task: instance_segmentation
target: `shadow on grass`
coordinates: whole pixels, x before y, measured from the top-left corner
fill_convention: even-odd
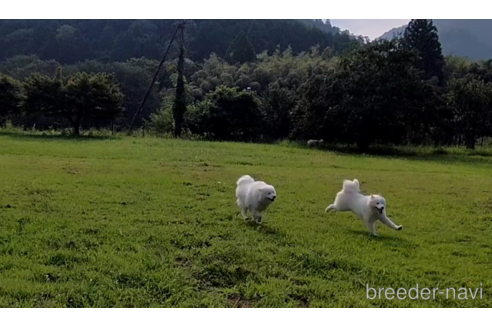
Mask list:
[[[74,141],[78,142],[89,141],[94,141],[115,140],[120,138],[117,136],[112,136],[84,135],[78,136],[57,134],[53,134],[39,133],[40,134],[30,133],[9,132],[1,131],[0,136],[6,136],[14,139],[35,140],[53,141],[58,140]]]
[[[413,247],[417,246],[413,242],[403,238],[396,236],[390,236],[386,235],[384,231],[378,231],[378,236],[374,236],[369,233],[369,231],[355,230],[348,230],[349,233],[360,236],[365,237],[369,240],[376,242],[381,242],[387,244],[391,244],[391,246]],[[383,229],[385,229],[381,227]]]
[[[246,221],[244,221],[246,226],[250,229],[253,230],[257,231],[265,235],[279,237],[285,237],[285,233],[281,232],[279,228],[274,228],[268,225],[268,222],[262,222],[262,224],[257,224],[254,220],[250,219]]]

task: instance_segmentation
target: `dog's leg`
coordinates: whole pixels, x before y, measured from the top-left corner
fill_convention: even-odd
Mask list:
[[[376,231],[376,221],[367,220],[366,223],[366,224],[369,229],[371,233],[371,235],[375,236],[377,237],[378,235]]]
[[[254,212],[253,214],[253,218],[256,222],[257,224],[261,224],[262,218],[262,214],[258,212]]]
[[[249,218],[246,213],[246,209],[242,208],[241,209],[241,214],[243,218],[243,219],[248,220],[249,220]]]
[[[332,210],[336,210],[336,208],[335,204],[332,204],[328,206],[325,210],[325,212],[328,212]]]
[[[390,220],[386,215],[384,215],[380,217],[381,222],[387,226],[393,229],[397,230],[401,230],[402,228],[402,226],[401,225],[397,225]]]
[[[248,209],[242,201],[241,202],[239,198],[237,200],[237,204],[240,210],[242,216],[244,220],[249,220],[249,218],[247,214]]]

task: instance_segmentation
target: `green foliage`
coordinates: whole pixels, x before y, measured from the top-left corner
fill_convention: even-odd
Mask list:
[[[128,127],[133,117],[135,111],[139,106],[158,65],[157,61],[144,58],[137,58],[124,62],[112,62],[104,63],[97,61],[89,61],[75,65],[66,67],[64,70],[73,74],[77,72],[98,73],[110,73],[114,74],[115,82],[119,84],[124,95],[124,106],[127,110],[123,114],[117,121],[118,125],[123,128]],[[162,67],[156,82],[148,98],[142,113],[136,123],[138,127],[141,123],[143,119],[148,119],[151,113],[160,108],[161,99],[159,92],[174,87],[177,79],[172,80],[171,76],[176,71],[176,67],[171,63],[167,63]]]
[[[403,37],[404,44],[410,49],[414,50],[418,53],[419,57],[416,63],[416,67],[424,72],[423,76],[425,80],[429,80],[435,76],[441,84],[444,82],[444,72],[443,72],[445,63],[438,35],[437,30],[432,21],[427,19],[412,19],[406,28]]]
[[[230,44],[226,52],[225,59],[229,62],[233,64],[237,62],[241,64],[248,62],[253,62],[256,58],[256,54],[254,48],[249,39],[245,31],[241,31],[236,37]]]
[[[471,66],[473,62],[468,58],[451,55],[445,57],[445,71],[444,69],[446,79],[450,80],[453,79],[458,79],[463,77],[469,73]]]
[[[492,83],[485,83],[484,81],[476,79],[468,80],[463,79],[461,80],[453,80],[450,84],[449,95],[449,100],[455,111],[454,115],[455,119],[456,128],[463,137],[467,148],[474,149],[478,138],[485,136],[491,136],[492,118]]]
[[[487,83],[492,81],[492,59],[485,61],[474,62],[469,65],[468,73],[468,77],[470,78],[474,78],[482,80]]]
[[[55,57],[59,62],[64,63],[76,63],[81,58],[86,58],[91,56],[91,52],[89,50],[82,34],[79,29],[67,24],[63,25],[56,29],[54,49],[56,54]]]
[[[71,109],[73,114],[75,112],[77,117],[90,117],[97,120],[112,120],[118,116],[123,111],[122,104],[123,96],[120,91],[119,86],[115,83],[113,75],[100,73],[94,74],[78,73],[73,76],[69,77],[67,84],[65,86],[67,101],[67,107]]]
[[[412,65],[416,56],[413,53],[405,50],[395,41],[391,42],[383,41],[370,45],[342,59],[338,69],[331,75],[315,75],[308,83],[303,92],[304,97],[299,106],[296,134],[305,138],[316,137],[321,137],[325,140],[343,141],[350,143],[355,143],[361,148],[365,148],[374,142],[399,143],[403,142],[415,118],[421,115],[422,105],[429,93],[425,91],[426,85],[422,82],[417,70]]]
[[[0,75],[0,119],[4,119],[14,115],[18,114],[20,109],[20,103],[22,99],[22,87],[19,81],[16,80],[11,77],[1,74]]]
[[[19,55],[35,54],[44,60],[54,59],[63,64],[73,64],[87,60],[102,59],[124,62],[132,58],[144,57],[158,61],[163,53],[179,20],[102,20],[0,20],[0,60]],[[319,24],[315,27],[310,27],[297,20],[216,20],[206,19],[204,20],[194,20],[187,29],[187,45],[192,60],[200,61],[209,57],[210,53],[225,54],[229,45],[241,31],[246,31],[257,52],[266,50],[272,53],[278,44],[284,51],[290,44],[296,54],[306,50],[317,44],[323,47],[329,46],[340,52],[349,47],[351,43],[356,42],[354,37],[341,32],[335,28],[326,30],[324,25]]]
[[[265,129],[269,133],[264,137],[276,140],[284,139],[288,137],[292,128],[291,112],[295,107],[298,100],[296,92],[287,88],[270,88],[266,94],[262,97],[260,107],[262,111]]]
[[[39,74],[35,74],[24,82],[24,88],[26,91],[26,99],[23,108],[28,114],[32,114],[41,113],[48,116],[65,118],[69,121],[75,135],[79,135],[79,130],[83,119],[100,120],[98,121],[107,122],[113,120],[122,112],[122,104],[123,96],[120,91],[119,87],[114,81],[114,76],[102,73],[91,74],[85,73],[77,73],[68,77],[66,84],[61,78],[59,74],[54,78],[47,77]]]
[[[168,97],[163,100],[161,108],[150,116],[151,126],[156,135],[170,135],[174,133],[174,123],[173,110],[172,112],[173,106],[173,100]]]
[[[255,141],[259,139],[262,133],[261,118],[258,101],[252,92],[240,91],[236,88],[220,87],[206,96],[205,100],[197,104],[196,109],[192,111],[189,124],[191,132],[215,140]]]
[[[389,43],[360,40],[345,33],[352,42],[341,50],[334,45],[338,31],[329,29],[329,23],[323,24],[327,43],[317,42],[300,52],[298,34],[308,25],[322,27],[318,21],[301,22],[302,27],[272,49],[263,35],[282,26],[283,21],[252,20],[245,26],[245,22],[216,21],[208,20],[189,25],[186,30],[186,57],[179,54],[174,47],[170,59],[163,66],[135,126],[141,126],[144,120],[151,121],[156,133],[167,134],[171,126],[188,134],[191,130],[199,136],[224,140],[242,140],[323,139],[328,143],[358,144],[362,149],[374,144],[433,144],[437,147],[453,144],[462,144],[465,138],[458,124],[458,110],[446,83],[450,80],[480,80],[486,83],[492,82],[492,61],[475,62],[461,57],[447,56],[441,80],[423,69],[430,61],[423,58],[421,49],[428,50],[425,40],[437,44],[435,30],[429,22],[425,22],[426,34],[416,28],[418,21],[412,22],[405,39]],[[90,73],[112,73],[124,96],[123,105],[127,110],[110,122],[89,114],[80,121],[83,129],[97,129],[111,124],[117,132],[127,128],[141,102],[158,64],[156,60],[142,57],[118,62],[111,61],[110,56],[63,66],[64,78],[56,77],[61,65],[55,61],[44,61],[35,56],[17,56],[0,63],[0,71],[21,81],[36,72],[55,78],[64,88],[69,77],[81,72]],[[214,53],[208,54],[204,61],[192,61],[198,51],[193,40],[198,35],[209,40],[217,38],[220,33],[227,33],[228,37],[217,42],[222,54],[226,54],[227,47],[235,38],[244,41],[248,39],[255,49],[266,49],[244,62],[224,59]],[[239,115],[227,111],[212,98],[223,87],[236,93],[246,92],[257,101],[253,115],[240,124],[234,122],[235,129],[218,129],[230,123],[224,117],[230,117],[237,121]],[[142,54],[162,51],[161,40],[154,35],[157,21],[133,21],[128,26],[128,35],[133,43],[138,42]],[[38,115],[23,115],[10,118],[13,125],[41,129],[66,129],[66,115],[49,115],[50,111],[37,111]],[[80,25],[65,22],[58,27],[59,41],[80,40]],[[105,42],[117,35],[125,23],[118,27],[102,24]],[[477,135],[478,139],[492,135],[492,127],[486,123]],[[169,100],[180,102],[180,110],[167,109]],[[236,26],[230,31],[223,31],[222,26]],[[118,50],[121,60],[130,55]],[[148,46],[151,39],[156,47],[153,51]],[[439,69],[439,65],[429,64],[431,69]],[[222,94],[233,103],[233,96]],[[182,74],[178,74],[178,68],[182,63]],[[215,125],[211,128],[207,124],[218,121]],[[469,96],[470,103],[474,103],[473,96]],[[170,112],[173,118],[172,125],[169,119]]]
[[[489,60],[492,56],[492,39],[489,32],[492,28],[492,21],[488,19],[433,19],[433,24],[437,27],[439,39],[442,46],[443,54],[469,58],[471,60]],[[383,34],[380,38],[387,39],[391,39],[399,34],[403,34],[406,26],[402,26],[391,30]]]
[[[57,61],[51,60],[46,61],[42,60],[36,55],[17,55],[19,56],[11,57],[4,61],[0,62],[0,72],[1,72],[21,81],[27,78],[35,73],[43,74],[44,75],[53,76],[56,70],[60,65]]]
[[[64,104],[65,100],[62,81],[37,73],[35,73],[24,81],[24,87],[26,98],[22,109],[27,113],[33,114],[38,113],[43,113],[49,116],[57,117],[62,116],[66,113]]]
[[[195,87],[201,89],[202,93],[206,93],[214,90],[218,86],[236,86],[241,89],[246,89],[249,87],[261,94],[265,93],[272,87],[280,87],[295,90],[306,80],[314,68],[324,71],[328,71],[336,65],[338,59],[332,57],[324,59],[318,47],[313,47],[310,51],[294,56],[291,47],[282,52],[279,49],[270,56],[266,51],[259,54],[256,62],[232,65],[228,63],[213,53],[208,60],[204,61],[202,68],[191,76],[191,84]]]

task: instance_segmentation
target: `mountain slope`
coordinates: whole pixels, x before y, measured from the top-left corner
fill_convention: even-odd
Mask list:
[[[433,21],[437,28],[444,55],[454,54],[453,55],[468,57],[474,60],[486,60],[492,58],[492,35],[490,32],[492,29],[492,20],[476,20],[462,19],[458,20],[448,19],[437,19]],[[400,33],[404,32],[406,25],[400,27],[394,28],[384,34],[379,38],[386,39],[392,39]]]
[[[151,59],[160,59],[179,20],[37,20],[0,20],[0,60],[19,55],[36,55],[45,60],[54,59],[63,64],[70,64],[91,59],[103,59],[113,61],[125,61],[131,58],[145,57]],[[251,20],[194,20],[186,29],[188,57],[194,60],[201,60],[209,57],[212,52],[223,57],[230,42],[241,32],[247,32],[257,54],[266,49],[271,53],[279,46],[282,51],[291,46],[293,53],[308,51],[312,46],[319,45],[323,48],[329,46],[333,49],[343,51],[354,41],[349,35],[337,32],[329,24],[325,24],[320,20],[307,20],[308,24],[297,20],[277,19]]]

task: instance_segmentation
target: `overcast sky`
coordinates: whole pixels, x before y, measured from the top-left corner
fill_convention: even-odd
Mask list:
[[[377,38],[392,28],[397,27],[404,25],[408,23],[409,19],[330,19],[331,24],[340,28],[343,30],[346,29],[352,33],[356,35],[360,35],[367,36],[371,39]]]

